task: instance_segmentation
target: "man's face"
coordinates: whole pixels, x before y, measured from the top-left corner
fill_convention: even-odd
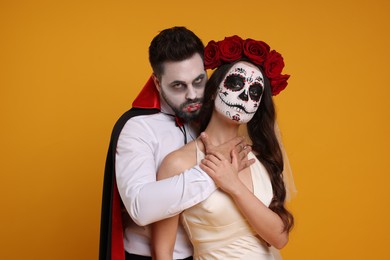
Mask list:
[[[203,97],[206,81],[207,83],[207,75],[204,69],[203,60],[199,54],[196,54],[187,60],[176,62],[164,62],[164,72],[160,80],[157,80],[157,88],[164,99],[174,111],[176,115],[188,121],[194,119],[198,116],[203,101]]]
[[[252,119],[259,106],[264,88],[264,78],[260,70],[255,66],[246,62],[238,62],[228,71],[224,79],[221,83],[218,88],[217,96],[215,100],[215,107],[218,112],[232,120],[242,123],[247,123]]]

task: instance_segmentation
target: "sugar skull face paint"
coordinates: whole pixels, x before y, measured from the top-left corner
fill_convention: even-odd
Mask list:
[[[247,123],[252,119],[259,106],[264,88],[264,77],[260,70],[255,66],[247,62],[238,62],[230,69],[221,83],[218,88],[218,93],[215,102],[215,107],[218,112],[227,117],[239,123]]]

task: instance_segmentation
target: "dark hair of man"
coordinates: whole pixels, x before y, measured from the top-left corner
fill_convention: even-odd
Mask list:
[[[274,127],[275,125],[275,109],[272,97],[269,80],[265,76],[265,86],[260,105],[252,119],[248,122],[247,127],[249,136],[253,144],[252,149],[255,152],[256,156],[262,163],[267,170],[271,180],[273,191],[273,199],[268,207],[279,215],[283,221],[285,230],[289,233],[294,224],[294,219],[291,213],[285,208],[286,190],[283,179],[283,158],[279,143],[276,136]],[[199,118],[201,131],[205,130],[210,120],[214,107],[214,101],[218,91],[218,87],[224,78],[226,74],[234,64],[240,61],[248,61],[246,60],[240,60],[233,63],[222,65],[214,71],[206,85],[204,96],[204,103],[200,112]],[[259,68],[263,75],[264,74],[261,68]]]
[[[182,61],[186,59],[190,58],[197,53],[203,58],[204,46],[201,40],[191,31],[184,27],[174,27],[163,30],[159,33],[152,41],[149,48],[149,60],[151,65],[153,69],[154,74],[160,79],[162,74],[164,73],[163,63],[167,61]]]

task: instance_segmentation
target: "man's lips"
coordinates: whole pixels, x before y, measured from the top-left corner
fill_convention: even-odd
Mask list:
[[[190,104],[184,107],[183,110],[187,112],[193,112],[199,110],[201,107],[201,103],[193,103],[191,104]]]

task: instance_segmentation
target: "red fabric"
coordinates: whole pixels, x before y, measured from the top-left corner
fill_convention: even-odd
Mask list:
[[[111,235],[111,260],[125,260],[125,254],[123,238],[122,214],[121,211],[121,203],[119,193],[117,187],[115,179],[114,184],[112,198],[112,212]],[[151,76],[146,83],[141,91],[133,102],[132,106],[135,108],[152,109],[160,109],[160,101],[159,94]]]
[[[185,122],[184,119],[181,118],[177,116],[175,118],[176,126],[181,127],[183,126]]]
[[[136,108],[155,109],[160,109],[160,104],[159,93],[157,89],[151,76],[141,91],[133,102],[132,106]]]
[[[116,181],[114,180],[113,198],[112,211],[112,230],[111,237],[111,260],[125,260],[125,254],[123,238],[122,216],[121,211],[121,206],[118,189],[117,188]]]

